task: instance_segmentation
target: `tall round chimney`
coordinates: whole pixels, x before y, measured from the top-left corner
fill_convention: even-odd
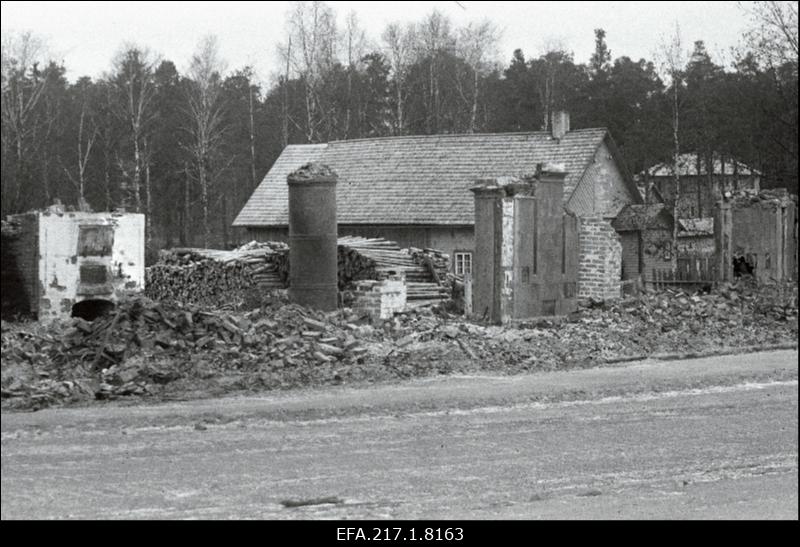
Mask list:
[[[290,281],[289,296],[294,303],[326,311],[338,309],[337,232],[336,185],[338,178],[335,172],[326,165],[311,162],[287,176],[289,204],[289,241]]]

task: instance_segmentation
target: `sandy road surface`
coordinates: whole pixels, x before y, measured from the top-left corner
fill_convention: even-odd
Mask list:
[[[340,388],[145,406],[104,405],[79,409],[50,409],[35,413],[2,413],[2,518],[525,518],[798,518],[798,415],[797,354],[796,350],[685,361],[637,363],[625,366],[511,377],[454,377],[361,388]],[[279,502],[331,496],[341,498],[342,504],[286,508]]]

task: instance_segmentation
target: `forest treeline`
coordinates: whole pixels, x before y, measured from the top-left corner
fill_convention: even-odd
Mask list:
[[[664,28],[664,39],[653,38],[653,60],[613,56],[613,38],[600,29],[595,30],[595,49],[587,63],[576,62],[574,54],[554,43],[536,56],[517,49],[505,63],[498,59],[499,30],[488,20],[457,27],[437,10],[414,24],[390,24],[377,36],[368,35],[353,13],[340,25],[333,9],[324,2],[295,2],[286,19],[285,32],[278,49],[282,69],[264,86],[250,67],[228,69],[213,35],[202,39],[182,74],[171,60],[159,58],[142,45],[124,45],[102,77],[67,81],[65,65],[47,59],[40,38],[29,32],[4,34],[2,52],[2,216],[48,205],[57,200],[77,209],[140,211],[148,214],[147,249],[178,245],[225,247],[235,242],[231,222],[285,145],[398,135],[547,130],[553,110],[570,111],[572,128],[608,126],[633,173],[674,157],[679,152],[696,152],[705,158],[736,159],[764,172],[764,186],[785,186],[797,193],[797,133],[798,109],[797,12],[796,2],[757,2],[750,12],[751,28],[723,66],[714,61],[702,40],[684,43],[677,28]]]

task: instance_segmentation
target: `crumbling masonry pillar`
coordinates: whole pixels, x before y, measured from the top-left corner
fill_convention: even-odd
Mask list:
[[[732,230],[733,226],[732,219],[732,211],[731,204],[723,201],[716,202],[714,210],[714,227],[715,249],[717,268],[717,281],[724,282],[733,282],[733,252]]]

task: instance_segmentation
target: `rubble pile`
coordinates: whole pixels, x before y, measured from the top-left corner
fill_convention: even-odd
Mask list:
[[[620,301],[594,304],[566,317],[537,319],[506,326],[488,326],[452,319],[435,322],[433,317],[418,319],[409,316],[396,331],[397,347],[390,357],[395,366],[408,373],[428,362],[466,372],[477,367],[512,373],[530,370],[551,370],[568,367],[591,366],[614,360],[663,354],[699,353],[741,347],[764,347],[796,343],[798,327],[798,293],[796,284],[761,286],[741,282],[723,286],[711,293],[688,294],[678,290],[649,292]]]
[[[537,319],[501,326],[478,324],[438,309],[423,308],[396,315],[392,320],[374,322],[348,309],[324,313],[277,301],[247,312],[212,311],[201,306],[158,303],[143,297],[125,301],[109,314],[91,322],[76,318],[64,323],[2,323],[2,395],[4,407],[35,408],[59,402],[134,396],[185,396],[186,392],[215,395],[234,390],[259,390],[488,370],[498,374],[592,366],[619,359],[748,347],[763,347],[797,343],[798,297],[797,284],[758,287],[739,282],[705,294],[689,294],[679,291],[648,292],[617,302],[592,304],[567,317]]]
[[[295,367],[301,370],[335,362],[344,364],[360,362],[367,351],[359,341],[373,331],[371,327],[347,323],[341,314],[326,315],[293,305],[283,305],[276,310],[262,309],[240,314],[211,311],[190,305],[167,305],[142,297],[121,302],[115,311],[92,322],[75,317],[67,323],[56,323],[46,326],[35,323],[14,325],[4,322],[2,330],[2,356],[4,368],[16,364],[28,368],[35,380],[26,385],[3,382],[2,398],[27,396],[42,403],[91,393],[97,398],[108,398],[121,395],[142,395],[153,391],[154,386],[171,382],[183,377],[230,371],[274,371]],[[277,376],[267,387],[278,387],[285,382]]]
[[[779,204],[794,201],[796,205],[799,197],[794,194],[790,194],[786,188],[777,188],[773,189],[763,189],[756,191],[745,189],[732,193],[727,198],[733,205],[742,207],[754,204]]]
[[[289,250],[284,243],[260,243],[254,241],[232,251],[189,248],[179,248],[160,251],[158,263],[146,269],[146,295],[155,300],[232,308],[238,308],[253,300],[257,301],[259,293],[285,288],[285,283],[279,272],[278,257]]]

